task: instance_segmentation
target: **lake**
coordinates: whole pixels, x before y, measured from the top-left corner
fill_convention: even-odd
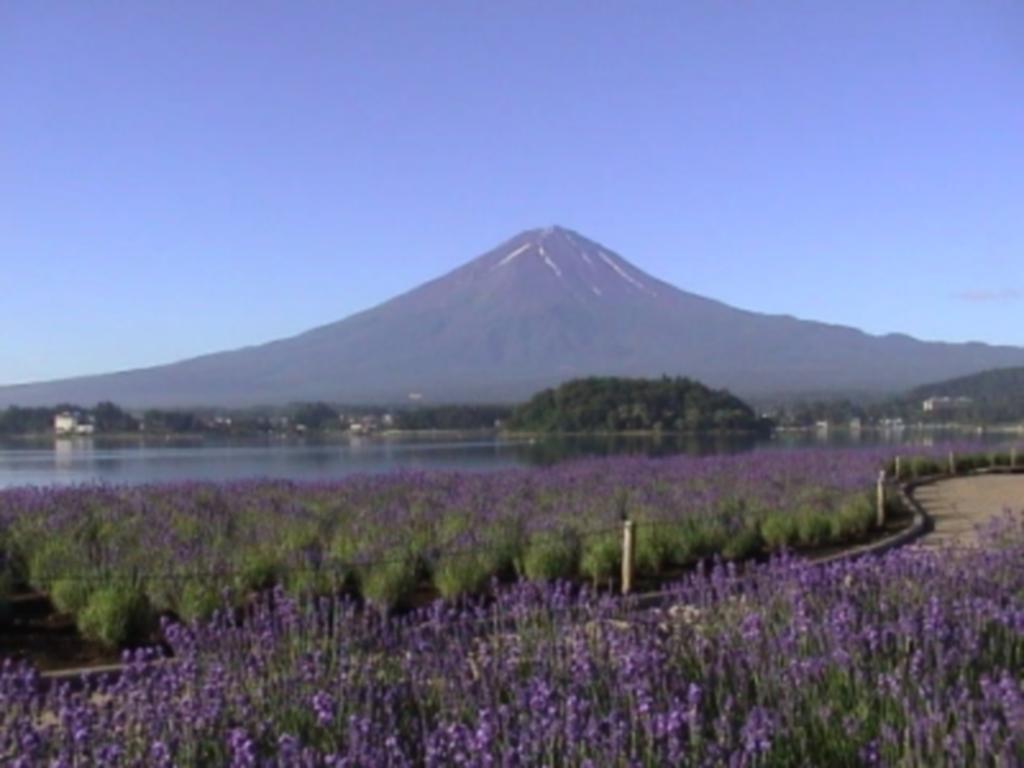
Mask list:
[[[225,440],[221,438],[123,439],[89,438],[0,442],[0,487],[101,482],[115,484],[193,480],[235,480],[266,477],[305,480],[335,479],[356,473],[377,473],[401,470],[449,470],[490,471],[503,468],[547,465],[567,459],[616,455],[664,456],[678,454],[700,455],[730,453],[769,448],[895,444],[924,444],[965,439],[964,433],[923,433],[907,430],[900,433],[861,432],[790,433],[761,438],[730,436],[590,436],[520,439],[492,436],[390,436],[339,438],[334,440],[294,439]],[[1010,435],[970,435],[970,439],[998,445],[1008,443]]]

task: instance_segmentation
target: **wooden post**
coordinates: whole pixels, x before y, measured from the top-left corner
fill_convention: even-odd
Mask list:
[[[631,593],[633,588],[635,553],[635,522],[631,520],[625,520],[623,530],[622,575],[622,594],[627,595]]]
[[[894,465],[895,479],[898,481],[902,478],[902,463],[901,456],[897,455],[895,458]]]
[[[956,468],[956,462],[955,453],[951,450],[948,457],[949,467],[949,474],[954,477],[957,473]]]
[[[1017,449],[1015,445],[1010,448],[1010,454],[1009,463],[1011,469],[1015,468],[1017,463]]]
[[[886,494],[885,490],[886,474],[883,469],[879,474],[877,485],[877,527],[884,528],[886,521]]]

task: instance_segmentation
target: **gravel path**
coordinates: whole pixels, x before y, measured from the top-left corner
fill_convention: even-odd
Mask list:
[[[1024,475],[983,475],[945,480],[921,487],[914,491],[914,495],[934,521],[934,530],[919,541],[921,546],[942,546],[948,544],[968,546],[977,544],[976,526],[983,525],[993,517],[1001,515],[1007,508],[1016,511],[1024,510]]]

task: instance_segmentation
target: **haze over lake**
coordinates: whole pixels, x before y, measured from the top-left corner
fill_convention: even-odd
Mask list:
[[[24,441],[0,441],[0,487],[90,483],[131,484],[187,481],[228,481],[266,477],[310,481],[337,479],[351,474],[431,470],[491,471],[516,467],[543,466],[562,460],[614,455],[668,456],[681,453],[695,455],[735,453],[759,449],[890,444],[924,444],[964,438],[964,433],[854,433],[834,431],[826,435],[815,433],[792,433],[766,437],[742,436],[588,436],[537,438],[505,438],[488,435],[456,437],[398,436],[328,440],[239,440],[190,438],[137,440],[94,438]],[[971,435],[972,440],[998,445],[1008,442],[1005,434]]]

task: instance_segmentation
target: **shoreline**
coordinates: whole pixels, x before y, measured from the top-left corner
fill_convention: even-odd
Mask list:
[[[799,426],[776,426],[766,429],[722,430],[612,430],[568,431],[518,430],[489,427],[465,429],[388,429],[365,433],[355,433],[345,430],[331,430],[312,432],[230,432],[211,430],[192,432],[105,432],[89,434],[58,435],[52,431],[0,435],[0,442],[116,440],[126,441],[133,440],[192,441],[214,439],[280,440],[287,439],[336,441],[342,439],[355,439],[402,437],[467,437],[488,436],[512,439],[603,437],[651,438],[666,437],[757,437],[792,434],[836,433],[841,434],[947,433],[1024,435],[1024,423],[978,424],[927,424],[919,422],[906,424],[898,428],[867,425],[852,430],[846,423],[831,425],[826,429],[815,425]]]

